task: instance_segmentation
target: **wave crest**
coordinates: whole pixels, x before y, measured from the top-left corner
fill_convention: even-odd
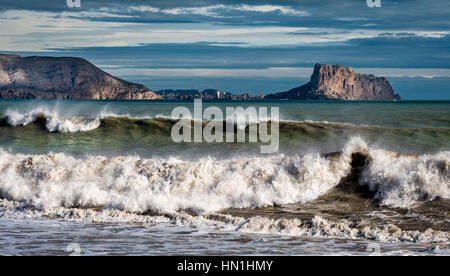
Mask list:
[[[52,117],[47,120],[46,127],[49,132],[80,132],[89,131],[99,128],[101,123],[100,119],[89,119],[80,117],[64,118],[58,118]]]
[[[450,152],[444,152],[434,155],[413,156],[397,154],[379,149],[371,149],[362,139],[354,138],[347,144],[342,153],[331,157],[315,154],[289,156],[281,155],[261,157],[247,157],[219,160],[204,158],[194,161],[186,161],[176,157],[142,159],[136,156],[122,156],[111,158],[100,156],[90,156],[84,159],[79,159],[63,154],[35,155],[13,154],[0,150],[0,195],[6,199],[24,202],[40,208],[60,207],[109,208],[136,213],[154,212],[161,213],[190,210],[200,213],[218,211],[229,208],[251,208],[291,203],[312,201],[335,187],[352,172],[352,154],[358,152],[367,156],[368,163],[361,174],[360,185],[368,185],[382,204],[395,207],[408,207],[421,201],[439,198],[450,199],[449,165],[450,161]]]
[[[380,199],[382,204],[394,207],[409,207],[417,202],[439,198],[450,199],[450,152],[446,151],[433,155],[402,155],[382,150],[370,150],[370,165],[363,172],[360,182],[369,186],[371,190],[376,191],[375,198]]]
[[[147,159],[132,156],[109,158],[94,155],[84,160],[71,157],[64,154],[44,155],[26,155],[12,154],[0,151],[0,189],[2,197],[17,201],[24,201],[39,208],[64,207],[78,207],[89,208],[94,207],[111,208],[136,213],[154,212],[163,213],[181,210],[193,210],[197,212],[211,212],[229,208],[248,208],[279,204],[285,204],[299,201],[304,202],[313,200],[338,184],[340,178],[346,175],[350,167],[345,157],[335,160],[328,160],[317,154],[289,157],[283,155],[257,158],[246,158],[220,161],[206,158],[193,162],[188,162],[177,158],[161,159],[157,158]]]
[[[60,116],[58,112],[47,108],[39,107],[25,113],[22,113],[16,110],[7,110],[5,115],[3,119],[8,125],[13,126],[25,126],[33,123],[41,119],[46,120],[45,126],[48,132],[75,132],[90,131],[96,129],[100,126],[101,122],[100,118],[96,118],[92,119],[81,117],[66,117]]]

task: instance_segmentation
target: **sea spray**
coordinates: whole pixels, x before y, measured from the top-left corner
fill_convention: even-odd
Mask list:
[[[339,180],[349,171],[349,162],[344,159],[330,161],[317,154],[290,157],[282,155],[256,158],[243,158],[219,161],[209,158],[203,158],[193,163],[176,158],[162,159],[158,158],[144,159],[134,156],[108,158],[100,156],[92,156],[85,159],[77,159],[64,154],[42,155],[29,155],[13,154],[0,151],[0,190],[3,197],[17,201],[24,201],[38,208],[48,208],[60,206],[69,207],[104,207],[138,213],[142,213],[150,211],[163,213],[181,210],[193,210],[197,212],[210,212],[230,208],[249,208],[313,200],[338,184]]]
[[[380,199],[382,204],[393,207],[410,207],[415,203],[420,201],[441,198],[450,199],[450,151],[445,151],[432,155],[427,154],[419,156],[409,155],[402,155],[382,150],[370,150],[370,165],[363,173],[361,183],[367,185],[374,191],[376,191],[375,198]]]
[[[15,154],[0,150],[0,192],[3,198],[24,202],[41,209],[56,207],[110,208],[135,213],[155,212],[162,213],[189,210],[199,213],[206,213],[231,208],[252,208],[299,202],[309,202],[326,193],[340,183],[351,171],[351,157],[353,152],[361,152],[368,155],[370,162],[364,170],[360,185],[367,185],[376,192],[376,196],[384,204],[395,207],[400,206],[407,207],[424,200],[431,200],[438,197],[450,199],[449,186],[449,152],[444,152],[434,155],[425,155],[419,158],[413,156],[397,157],[390,152],[369,148],[361,138],[353,138],[344,148],[343,153],[334,158],[327,158],[317,153],[288,156],[282,154],[265,157],[243,157],[218,160],[211,158],[201,158],[195,161],[188,161],[175,157],[158,157],[142,159],[137,156],[121,156],[110,158],[102,156],[89,156],[83,159],[75,158],[62,153],[43,155]],[[405,167],[397,174],[389,173],[398,163]],[[380,154],[384,154],[386,159],[382,161],[378,160]]]
[[[100,118],[94,118],[92,119],[74,116],[71,117],[67,116],[61,116],[56,107],[52,109],[45,107],[37,107],[27,112],[23,113],[17,110],[7,110],[4,117],[9,125],[14,126],[26,126],[33,123],[40,117],[46,120],[46,129],[50,132],[73,132],[90,131],[95,129],[99,127],[101,123]]]

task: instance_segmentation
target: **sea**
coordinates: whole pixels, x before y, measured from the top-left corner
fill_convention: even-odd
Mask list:
[[[261,153],[262,141],[226,142],[174,142],[172,129],[181,119],[172,115],[177,106],[194,111],[194,101],[92,101],[70,100],[0,100],[0,255],[450,255],[450,101],[203,101],[202,108],[215,107],[224,112],[223,125],[227,123],[226,110],[230,107],[279,109],[277,152]],[[235,122],[234,131],[275,123],[250,116],[241,122]],[[193,124],[199,118],[183,118]],[[203,126],[211,121],[200,119]]]

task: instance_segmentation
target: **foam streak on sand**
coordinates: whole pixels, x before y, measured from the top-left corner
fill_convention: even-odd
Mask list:
[[[64,221],[86,223],[116,223],[140,224],[144,226],[149,226],[157,224],[165,224],[194,227],[207,231],[211,229],[233,232],[237,231],[246,233],[269,234],[317,238],[359,240],[363,239],[384,242],[404,242],[449,244],[450,232],[446,231],[437,231],[430,229],[422,232],[418,231],[403,230],[393,224],[383,225],[358,225],[346,220],[335,221],[316,216],[309,220],[291,219],[286,218],[276,219],[258,216],[247,219],[243,217],[219,214],[201,215],[192,215],[178,212],[162,215],[144,215],[109,209],[98,210],[90,209],[55,207],[42,210],[37,210],[18,202],[0,199],[0,217],[8,219],[35,219],[44,218],[63,219]]]

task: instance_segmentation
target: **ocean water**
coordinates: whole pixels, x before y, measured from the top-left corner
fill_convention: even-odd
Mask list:
[[[172,110],[179,105],[194,109],[193,102],[172,102],[12,100],[0,100],[0,254],[194,254],[301,254],[311,255],[320,254],[388,254],[449,255],[450,248],[450,101],[356,102],[258,101],[236,102],[203,102],[203,108],[216,105],[224,111],[231,106],[280,107],[279,151],[271,154],[260,154],[260,143],[174,143],[171,138],[171,128],[178,120],[172,117]],[[251,124],[259,125],[259,118],[250,118]]]

